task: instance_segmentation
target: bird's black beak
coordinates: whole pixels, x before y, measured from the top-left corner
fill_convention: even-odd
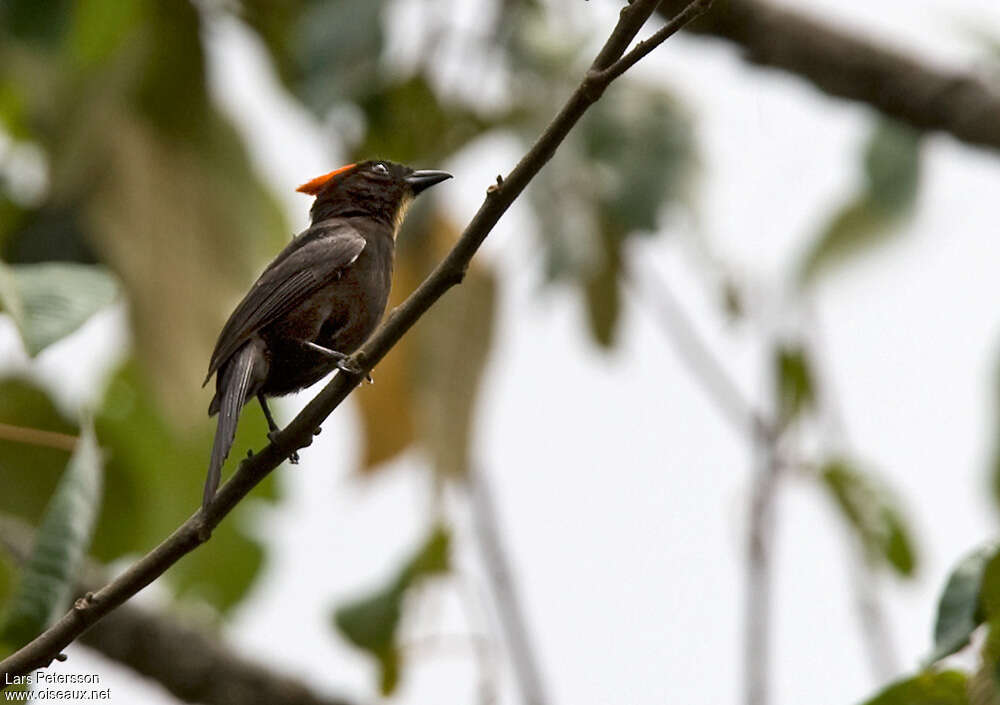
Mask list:
[[[428,188],[452,177],[452,175],[444,171],[428,170],[418,170],[413,172],[404,179],[410,186],[415,196]]]

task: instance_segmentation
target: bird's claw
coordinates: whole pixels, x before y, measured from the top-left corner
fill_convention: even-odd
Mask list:
[[[364,375],[365,379],[371,384],[374,384],[373,379],[370,373],[366,373],[361,367],[354,362],[349,357],[345,357],[337,362],[337,368],[348,374],[356,376]]]
[[[291,464],[298,464],[300,459],[297,451],[291,451],[287,457]],[[270,442],[275,443],[279,430],[275,429],[268,432],[267,437]]]

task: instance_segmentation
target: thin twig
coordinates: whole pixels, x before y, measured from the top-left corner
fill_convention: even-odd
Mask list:
[[[518,594],[511,576],[510,563],[503,545],[492,491],[484,472],[480,469],[470,469],[468,482],[472,503],[476,538],[488,575],[498,614],[524,705],[544,705],[549,702]]]
[[[372,337],[352,357],[351,362],[363,372],[357,375],[339,374],[258,454],[243,461],[235,474],[219,491],[208,507],[195,513],[159,545],[94,595],[79,599],[72,610],[34,640],[0,663],[1,685],[15,677],[49,665],[77,636],[159,577],[169,567],[210,538],[211,532],[230,511],[259,483],[292,452],[310,445],[315,430],[417,321],[447,290],[461,282],[472,258],[498,221],[550,158],[588,108],[600,97],[600,80],[591,74],[612,65],[622,54],[660,0],[637,0],[622,10],[618,24],[592,66],[591,71],[527,153],[504,180],[501,187],[492,189],[452,250],[401,306],[393,310]],[[704,0],[694,0],[699,7],[705,8]]]
[[[771,553],[774,531],[773,507],[777,492],[777,484],[783,463],[779,448],[780,430],[746,399],[723,365],[706,344],[666,283],[644,271],[638,282],[633,275],[626,279],[648,304],[656,309],[661,323],[679,356],[716,406],[737,432],[747,434],[759,459],[753,476],[749,511],[746,564],[744,647],[745,695],[747,705],[765,705],[768,701],[772,576]]]
[[[885,683],[894,677],[899,673],[898,656],[886,615],[875,584],[875,575],[857,546],[854,545],[850,568],[857,621],[868,656],[867,661],[873,677],[876,683]]]
[[[0,440],[15,442],[73,452],[78,440],[76,436],[59,432],[0,423]]]
[[[744,649],[744,693],[746,705],[766,705],[769,701],[769,683],[771,644],[772,580],[773,576],[772,555],[774,528],[774,508],[780,471],[780,465],[774,442],[762,440],[757,447],[758,465],[754,473],[751,495],[746,562]]]
[[[601,78],[606,84],[620,76],[652,51],[661,43],[672,36],[696,17],[704,13],[710,6],[712,0],[698,0],[686,6],[680,13],[670,19],[667,24],[647,39],[640,42],[630,51],[609,67],[600,71]]]
[[[853,555],[849,569],[859,630],[868,655],[868,662],[876,683],[883,683],[899,673],[899,662],[892,632],[878,589],[875,571],[853,542],[849,549]],[[818,312],[808,299],[803,306],[809,323],[807,328],[806,349],[809,356],[820,413],[826,427],[825,435],[833,440],[835,446],[848,447],[849,441],[841,403],[831,379],[829,358],[824,354],[829,348],[824,337],[824,330]]]
[[[747,400],[722,364],[699,334],[695,326],[665,282],[646,270],[638,275],[627,276],[625,280],[648,306],[654,309],[660,323],[681,360],[737,433],[746,434],[752,439],[758,436],[773,437],[775,433],[772,423]]]

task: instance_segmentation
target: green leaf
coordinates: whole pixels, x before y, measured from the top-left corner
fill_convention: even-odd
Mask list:
[[[105,60],[118,48],[129,32],[138,22],[145,10],[143,0],[131,0],[124,2],[117,0],[78,0],[74,3],[72,25],[68,42],[76,67],[92,66]]]
[[[896,232],[901,220],[911,212],[918,192],[920,171],[920,133],[908,126],[882,119],[876,126],[866,146],[863,156],[865,182],[861,190],[836,212],[807,253],[800,267],[799,280],[803,285],[813,283],[821,273],[861,252],[885,241]]]
[[[16,583],[16,568],[13,557],[4,547],[0,547],[0,614],[5,614]],[[0,643],[0,653],[4,648]]]
[[[36,543],[12,600],[2,634],[2,641],[18,646],[28,642],[44,629],[66,609],[84,557],[87,551],[99,511],[103,483],[101,454],[91,425],[85,425],[73,454],[46,512],[36,537]]]
[[[14,38],[49,48],[55,46],[64,34],[68,26],[71,4],[70,0],[48,0],[40,2],[36,0],[6,0],[0,4],[0,39],[9,34]]]
[[[980,597],[986,567],[997,554],[999,544],[991,543],[977,549],[962,559],[953,569],[940,597],[934,631],[934,648],[926,660],[929,665],[958,651],[967,645],[973,632],[984,622],[985,618]]]
[[[610,348],[614,343],[621,306],[622,247],[625,235],[616,227],[609,224],[602,233],[603,254],[598,265],[594,267],[583,284],[590,331],[595,341],[604,348]]]
[[[60,262],[40,264],[7,266],[0,264],[0,306],[14,318],[29,354],[34,356],[50,345],[74,332],[94,314],[114,301],[117,294],[117,286],[113,277],[102,267]]]
[[[889,491],[871,476],[860,472],[844,459],[835,459],[825,464],[821,472],[823,485],[847,522],[856,533],[869,559],[873,561],[883,561],[900,576],[912,577],[915,570],[916,560],[912,541],[896,500]]]
[[[864,701],[863,705],[968,705],[969,701],[967,692],[968,678],[964,673],[952,670],[925,672],[896,682],[887,687],[871,699]]]
[[[449,556],[450,536],[446,528],[440,525],[435,527],[415,555],[410,558],[394,578],[385,586],[365,597],[351,602],[336,609],[333,616],[334,625],[342,635],[358,648],[367,652],[375,658],[380,668],[380,690],[385,695],[392,693],[398,683],[402,654],[397,641],[398,629],[403,609],[403,601],[407,591],[422,580],[448,572],[450,563]]]
[[[800,413],[811,408],[815,402],[815,390],[811,365],[803,348],[796,345],[780,345],[774,353],[775,377],[776,386],[775,395],[780,422],[783,426],[798,417]]]
[[[908,211],[914,203],[918,192],[920,169],[920,149],[921,133],[910,126],[889,120],[881,120],[876,127],[865,153],[864,164],[870,198],[874,206],[889,214],[899,215]]]

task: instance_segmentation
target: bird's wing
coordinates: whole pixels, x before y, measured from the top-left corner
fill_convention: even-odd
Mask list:
[[[253,334],[290,311],[356,261],[365,246],[365,240],[354,228],[342,223],[334,225],[321,223],[302,233],[269,265],[231,315],[220,335],[211,359],[206,382]]]

